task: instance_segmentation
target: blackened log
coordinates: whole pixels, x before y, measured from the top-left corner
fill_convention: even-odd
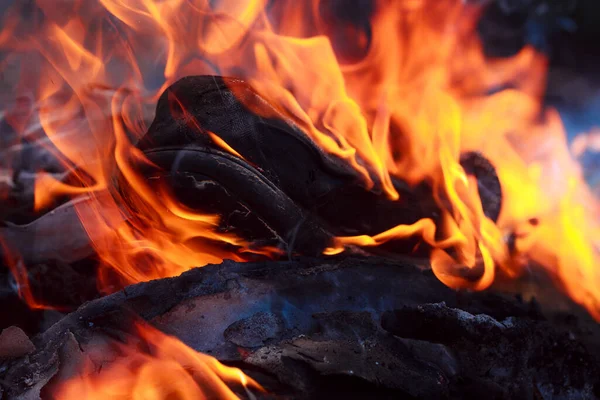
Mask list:
[[[162,168],[159,172],[145,164],[140,167],[151,183],[168,176],[170,188],[178,187],[183,203],[198,211],[206,211],[214,197],[216,185],[223,192],[221,208],[212,207],[211,213],[221,214],[221,230],[232,232],[258,245],[274,243],[286,247],[289,253],[315,256],[331,245],[331,235],[376,234],[400,224],[411,224],[422,218],[438,218],[441,213],[429,186],[424,183],[412,187],[398,180],[393,181],[401,196],[400,201],[391,201],[378,190],[367,190],[357,172],[341,161],[323,152],[292,122],[283,117],[267,119],[256,115],[238,100],[239,95],[255,109],[261,107],[270,109],[270,105],[242,80],[202,76],[184,78],[166,90],[158,103],[156,116],[147,134],[138,145],[154,163]],[[41,216],[33,211],[33,175],[24,172],[16,175],[14,197],[19,209],[3,208],[5,225],[0,232],[9,248],[20,254],[27,263],[43,263],[49,261],[77,261],[92,254],[91,242],[76,215],[74,206],[81,198],[68,202]],[[478,153],[463,154],[460,161],[466,172],[476,177],[486,214],[494,220],[498,217],[501,206],[501,188],[493,166]],[[419,242],[419,237],[386,244],[380,249],[398,254],[412,253]],[[245,160],[224,152],[204,133],[208,130],[216,133],[243,156]],[[90,177],[78,173],[56,175],[71,184],[79,184]],[[126,180],[120,179],[118,189],[120,199],[135,196],[136,190],[128,190]],[[206,185],[190,185],[182,190],[181,181],[212,184],[208,197]],[[58,223],[70,231],[59,237],[54,227]],[[422,246],[420,255],[426,255],[428,247]],[[190,114],[198,124],[190,123]]]
[[[213,355],[223,362],[234,364],[263,383],[274,393],[292,394],[292,398],[325,398],[334,394],[351,398],[395,398],[480,398],[484,395],[494,398],[593,398],[600,387],[596,355],[590,353],[572,333],[561,333],[528,304],[489,293],[456,293],[439,282],[432,273],[410,263],[392,262],[372,257],[367,259],[307,260],[288,262],[239,263],[227,262],[190,271],[178,277],[139,284],[85,305],[33,339],[37,350],[26,357],[5,362],[0,369],[0,381],[6,396],[12,398],[34,390],[50,391],[62,378],[51,378],[66,366],[60,363],[60,352],[69,341],[75,340],[85,357],[95,357],[92,349],[109,340],[123,340],[130,336],[128,328],[132,318],[142,318],[167,333],[175,335],[194,349]]]
[[[276,232],[281,235],[283,241],[302,254],[317,256],[329,243],[331,235],[326,231],[307,213],[300,208],[284,193],[254,168],[239,158],[218,151],[200,148],[173,149],[164,148],[150,151],[145,154],[151,162],[174,174],[180,171],[182,176],[203,176],[208,177],[239,197],[250,210],[261,217]],[[160,174],[160,170],[155,173]]]
[[[244,80],[211,76],[190,76],[177,81],[164,92],[158,102],[155,118],[147,133],[137,145],[152,159],[160,155],[161,167],[182,174],[202,172],[201,154],[220,154],[221,150],[206,133],[212,132],[245,158],[248,170],[252,167],[259,176],[284,194],[327,232],[339,236],[362,234],[374,235],[401,224],[411,224],[423,218],[437,219],[441,213],[428,184],[411,185],[394,178],[393,183],[400,196],[399,201],[392,201],[385,196],[377,182],[373,189],[367,189],[360,174],[342,160],[324,152],[292,121],[279,113]],[[494,167],[482,156],[475,153],[463,154],[460,161],[466,172],[477,177],[486,215],[495,221],[498,217],[502,200],[501,188]],[[267,224],[272,224],[282,238],[297,235],[310,236],[314,226],[310,224],[291,233],[287,227],[277,227],[280,216],[263,215]],[[219,181],[241,195],[246,190],[254,194],[253,198],[269,199],[269,195],[256,192],[250,182],[236,184],[233,188],[231,183]],[[416,243],[408,242],[403,246],[394,245],[399,253],[412,250]],[[195,152],[196,166],[192,165],[190,152]],[[273,212],[267,207],[263,207],[258,214]],[[187,162],[180,163],[180,154]],[[268,118],[259,116],[257,112],[262,115],[273,115]]]

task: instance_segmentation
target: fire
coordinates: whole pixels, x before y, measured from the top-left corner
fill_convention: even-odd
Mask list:
[[[4,254],[4,261],[9,268],[12,275],[17,283],[17,289],[20,299],[21,297],[32,310],[52,309],[57,309],[59,308],[45,303],[36,298],[31,288],[27,271],[25,265],[18,255],[14,253],[6,243],[0,238],[0,247]]]
[[[396,200],[400,197],[393,181],[430,184],[442,210],[441,223],[426,219],[372,236],[335,237],[326,254],[342,253],[348,246],[376,246],[389,240],[417,235],[432,247],[431,264],[437,277],[451,287],[481,290],[491,285],[498,269],[513,277],[523,270],[522,259],[542,265],[572,298],[600,319],[600,296],[598,202],[583,180],[580,168],[570,153],[559,114],[542,106],[547,59],[530,46],[509,58],[487,59],[475,28],[483,7],[456,0],[374,0],[359,20],[340,17],[334,8],[337,2],[242,0],[100,0],[88,2],[37,0],[42,18],[20,23],[16,14],[9,17],[0,37],[0,47],[22,63],[35,60],[40,67],[37,74],[25,73],[14,90],[15,99],[32,95],[36,102],[27,124],[15,123],[15,131],[26,132],[25,125],[38,126],[57,148],[64,163],[74,169],[79,185],[53,182],[51,176],[42,174],[36,188],[36,206],[43,209],[55,196],[87,194],[99,200],[79,211],[86,229],[93,233],[95,249],[106,265],[100,284],[112,291],[110,275],[116,271],[120,285],[178,274],[187,269],[226,258],[245,260],[251,244],[231,234],[217,231],[219,216],[198,214],[178,203],[167,187],[156,188],[138,172],[139,164],[154,168],[133,143],[144,134],[158,96],[174,81],[188,75],[211,74],[244,78],[281,113],[295,122],[319,147],[349,164],[363,177],[364,187]],[[496,167],[503,189],[503,208],[498,222],[484,215],[477,187],[458,162],[462,152],[479,151]],[[237,150],[212,133],[208,133],[216,145],[230,154],[241,157]],[[257,253],[270,254],[275,250],[255,249]],[[98,194],[111,192],[110,200]],[[118,189],[113,179],[120,175]]]
[[[239,394],[247,394],[249,398],[254,398],[252,392],[263,392],[262,387],[239,369],[223,365],[213,357],[194,351],[176,338],[167,335],[146,324],[137,323],[136,328],[140,342],[130,341],[127,345],[116,341],[113,345],[118,356],[108,367],[96,368],[91,360],[77,376],[61,384],[56,391],[54,398],[62,400],[84,399],[88,400],[101,399],[147,399],[151,400],[174,399],[240,399]]]

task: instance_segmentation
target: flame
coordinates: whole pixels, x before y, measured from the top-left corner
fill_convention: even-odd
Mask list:
[[[8,267],[17,285],[17,292],[19,296],[28,306],[31,310],[60,310],[61,308],[46,303],[37,298],[32,291],[27,270],[24,263],[19,254],[15,252],[6,244],[4,240],[0,236],[0,248],[3,254],[3,261]]]
[[[239,369],[223,365],[213,357],[194,351],[176,338],[165,334],[146,324],[136,323],[137,338],[144,343],[147,350],[143,350],[142,345],[132,340],[125,344],[113,342],[118,356],[108,367],[96,368],[90,359],[82,370],[74,377],[61,384],[56,391],[55,398],[60,400],[89,399],[139,399],[158,400],[174,398],[179,399],[240,399],[234,390],[239,390],[253,398],[252,391],[263,391],[262,387]]]
[[[199,214],[179,204],[167,187],[153,187],[138,171],[140,164],[154,168],[131,143],[144,134],[158,96],[177,79],[196,73],[243,77],[282,114],[294,121],[322,149],[352,166],[362,176],[364,188],[381,193],[392,201],[400,198],[393,181],[428,182],[443,213],[437,223],[426,218],[410,226],[398,226],[374,236],[336,237],[326,254],[336,254],[352,246],[376,246],[391,240],[417,235],[433,247],[431,265],[437,277],[451,287],[481,290],[491,285],[498,270],[515,277],[523,271],[522,259],[542,265],[571,297],[600,319],[599,227],[599,204],[583,180],[580,167],[570,152],[559,114],[543,105],[547,58],[528,45],[512,57],[497,59],[486,58],[476,27],[483,7],[456,0],[374,0],[361,19],[344,18],[333,8],[337,2],[242,0],[110,0],[62,2],[59,8],[50,0],[36,1],[43,17],[21,24],[12,13],[0,35],[0,46],[15,58],[39,60],[39,74],[24,74],[14,91],[14,99],[33,93],[35,105],[31,124],[38,124],[59,151],[64,164],[77,169],[80,185],[52,182],[52,177],[42,174],[36,188],[36,207],[43,208],[56,196],[111,191],[114,195],[108,208],[100,199],[88,210],[80,210],[86,230],[96,232],[94,246],[107,267],[101,281],[106,290],[111,284],[108,274],[117,271],[119,285],[178,274],[189,268],[228,258],[243,260],[251,245],[233,235],[216,231],[218,216]],[[494,164],[503,188],[503,209],[496,223],[485,216],[476,184],[458,163],[461,152],[479,151]],[[198,134],[207,134],[223,150],[241,158],[239,152],[214,134],[201,129],[193,118],[186,118]],[[121,180],[116,191],[114,179],[117,173]],[[516,238],[514,244],[507,246],[508,236]],[[592,144],[576,144],[578,149]]]

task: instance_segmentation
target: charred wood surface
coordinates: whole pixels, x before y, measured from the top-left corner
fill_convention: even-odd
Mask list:
[[[74,370],[73,364],[85,359],[106,364],[99,356],[107,339],[122,340],[128,337],[131,319],[142,318],[167,333],[174,335],[193,348],[241,368],[260,382],[273,394],[289,398],[329,398],[333,395],[354,398],[524,398],[594,398],[600,388],[596,354],[591,354],[572,332],[564,332],[545,320],[534,305],[490,293],[457,293],[441,284],[430,272],[410,263],[392,262],[371,257],[367,259],[307,260],[284,262],[244,263],[227,262],[190,271],[178,277],[134,285],[122,291],[86,304],[32,340],[36,350],[23,357],[3,361],[0,376],[5,398],[47,393],[70,374],[61,371]]]
[[[423,218],[437,219],[441,212],[428,183],[412,185],[393,177],[393,183],[401,198],[394,201],[385,196],[374,174],[375,187],[368,188],[363,177],[345,161],[325,153],[295,122],[281,114],[247,83],[240,79],[212,76],[189,76],[178,81],[165,90],[158,102],[155,117],[147,133],[137,145],[155,165],[160,166],[163,172],[146,169],[143,173],[149,177],[164,176],[167,170],[173,179],[192,178],[199,182],[209,181],[222,186],[224,190],[254,213],[281,238],[287,247],[306,255],[317,254],[329,245],[329,237],[363,234],[374,235],[401,224],[411,224]],[[502,191],[494,166],[479,153],[464,153],[459,160],[466,172],[476,178],[485,214],[494,221],[499,217],[502,200]],[[411,252],[416,241],[406,240],[393,242],[396,253]],[[208,133],[215,134],[244,158],[225,153]],[[201,199],[203,187],[195,184],[196,198]],[[202,209],[204,205],[188,203],[191,208]],[[189,185],[187,192],[194,191]]]

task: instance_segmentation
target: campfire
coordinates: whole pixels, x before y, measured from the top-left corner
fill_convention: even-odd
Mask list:
[[[591,16],[600,16],[600,7],[590,0],[355,0],[15,0],[4,11],[0,33],[0,254],[2,258],[0,360],[1,399],[202,399],[407,398],[588,399],[600,397],[600,197],[595,170],[599,134],[593,122],[573,133],[570,121],[598,98],[596,27]]]

